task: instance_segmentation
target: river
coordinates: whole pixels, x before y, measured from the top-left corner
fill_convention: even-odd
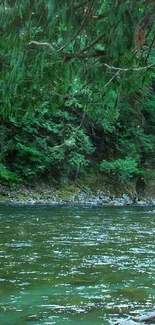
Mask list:
[[[112,324],[119,319],[125,319],[130,315],[136,315],[144,311],[151,310],[155,303],[155,211],[153,207],[76,207],[64,206],[26,206],[0,205],[0,325],[50,325],[54,324],[69,325],[101,325]]]

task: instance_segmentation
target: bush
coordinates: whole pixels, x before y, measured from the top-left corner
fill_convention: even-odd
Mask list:
[[[0,164],[0,183],[6,185],[4,184],[8,184],[17,183],[21,181],[19,177],[14,173],[12,172],[8,169],[1,163]]]
[[[127,183],[131,181],[134,175],[138,174],[138,168],[136,160],[131,158],[132,157],[128,157],[124,159],[118,159],[114,161],[111,162],[104,160],[101,162],[100,169],[103,173],[114,178],[115,181],[119,181],[125,183]]]

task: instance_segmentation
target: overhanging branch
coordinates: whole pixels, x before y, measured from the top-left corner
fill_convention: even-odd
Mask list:
[[[52,50],[56,50],[55,49],[51,43],[45,42],[44,42],[30,41],[28,44],[28,45],[35,44],[35,45],[44,47],[45,46],[51,48]]]
[[[103,32],[93,41],[81,51],[80,52],[72,53],[62,53],[65,55],[64,62],[66,62],[74,58],[84,59],[92,57],[103,56],[103,52],[102,54],[97,52],[89,53],[83,53],[92,47],[94,45],[104,36],[104,32]],[[109,69],[119,71],[119,72],[122,71],[126,72],[129,71],[136,71],[136,72],[150,69],[155,67],[155,62],[152,63],[152,64],[142,67],[137,68],[133,67],[129,68],[124,68],[112,66],[106,63],[102,63],[102,65]],[[32,41],[27,44],[29,45],[34,44],[38,46],[45,46],[50,48],[55,51],[53,45],[47,42],[42,42]]]
[[[128,71],[138,71],[136,72],[146,70],[154,67],[155,66],[155,62],[151,64],[143,67],[137,68],[131,67],[133,68],[123,68],[107,65],[109,64],[103,63],[103,65],[109,69],[121,71],[127,72]]]

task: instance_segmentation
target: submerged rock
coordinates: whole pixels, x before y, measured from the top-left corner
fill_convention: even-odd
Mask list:
[[[119,294],[124,296],[130,299],[131,298],[135,299],[137,301],[141,302],[145,301],[148,297],[148,294],[146,290],[142,288],[125,287],[124,288],[120,288],[118,291]]]
[[[32,322],[37,321],[37,322],[42,320],[42,317],[38,316],[35,314],[31,315],[29,315],[23,316],[20,318],[26,322]]]
[[[149,312],[145,315],[141,315],[138,317],[133,317],[126,320],[121,320],[115,323],[114,325],[136,325],[149,324],[147,323],[154,324],[155,322],[155,311],[150,311],[152,312]]]
[[[151,311],[153,312],[149,312],[145,315],[142,315],[136,318],[134,318],[134,320],[146,323],[155,323],[155,311]]]
[[[95,284],[95,281],[94,280],[84,279],[75,279],[72,283],[72,285],[77,286],[85,286],[88,285],[86,286],[93,285]]]
[[[130,319],[128,320],[121,320],[115,323],[114,325],[141,325],[143,324],[134,321]]]

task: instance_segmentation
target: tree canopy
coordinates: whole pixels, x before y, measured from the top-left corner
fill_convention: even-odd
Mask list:
[[[155,51],[154,47],[155,37],[155,25],[154,21],[155,7],[155,0],[112,0],[90,0],[82,1],[65,0],[61,1],[49,0],[5,0],[0,2],[0,17],[1,51],[0,59],[1,79],[1,178],[5,183],[9,180],[30,179],[45,175],[55,180],[64,177],[78,177],[92,166],[102,173],[113,177],[120,181],[126,182],[133,178],[146,175],[146,170],[150,171],[154,162],[155,137],[154,88]]]

